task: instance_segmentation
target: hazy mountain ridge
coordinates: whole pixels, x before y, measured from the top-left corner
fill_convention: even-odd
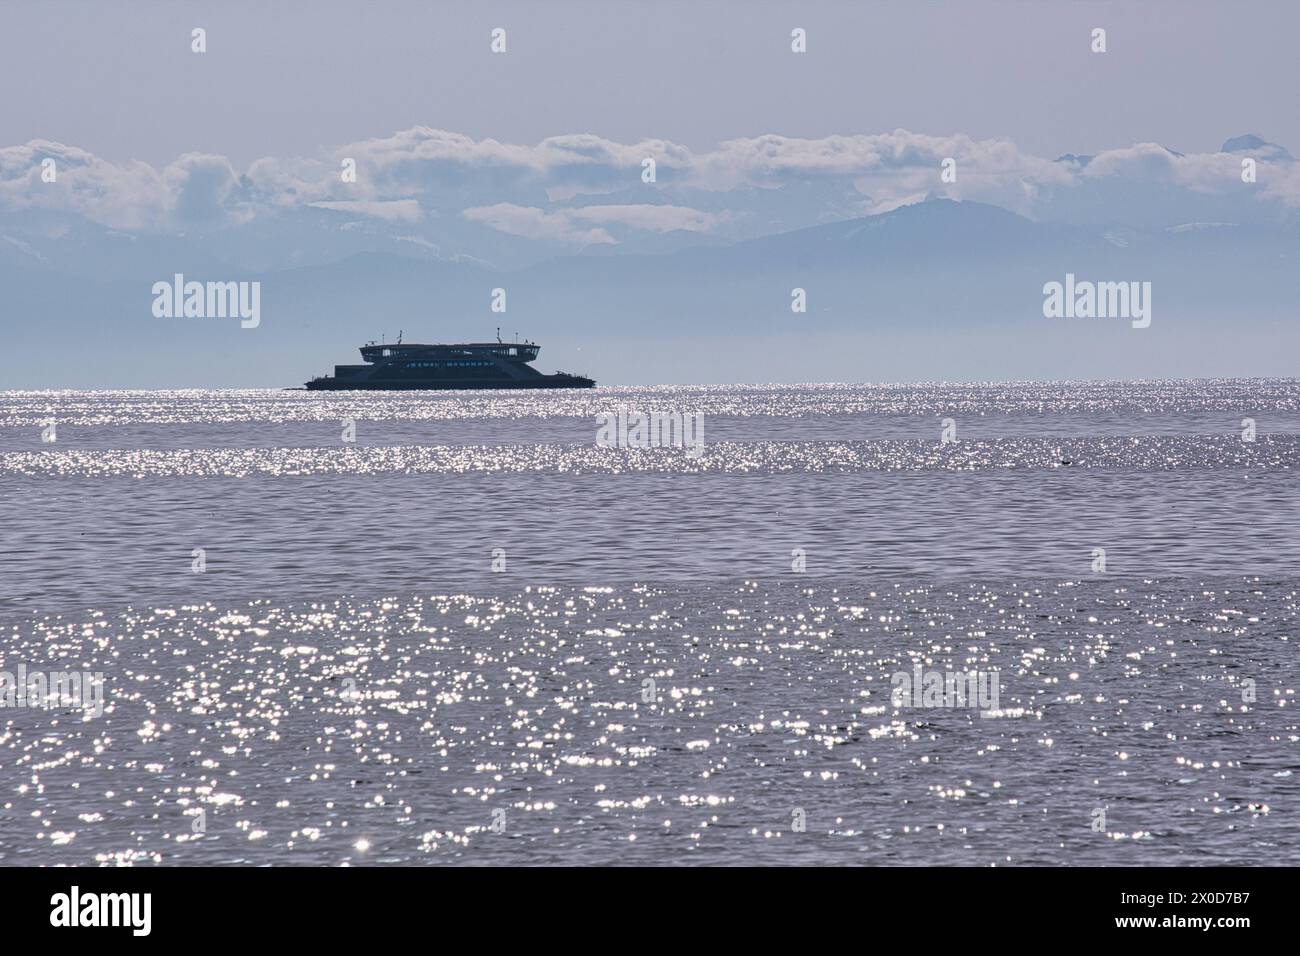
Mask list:
[[[186,266],[186,279],[255,280],[262,282],[261,327],[245,331],[232,319],[157,319],[151,314],[151,282],[170,279],[178,254],[161,255],[158,273],[114,278],[68,274],[7,244],[0,261],[9,331],[0,371],[4,387],[97,384],[108,367],[116,385],[293,385],[337,362],[354,361],[359,343],[403,330],[407,340],[464,340],[519,333],[543,343],[542,368],[580,366],[606,380],[687,380],[666,372],[681,366],[670,354],[650,363],[636,356],[659,347],[687,349],[711,336],[792,338],[812,351],[815,338],[966,334],[1018,328],[1044,333],[1042,285],[1072,272],[1082,280],[1153,282],[1156,314],[1150,340],[1230,314],[1237,330],[1272,329],[1300,297],[1300,234],[1294,229],[1239,225],[1148,231],[1091,228],[1033,221],[993,206],[937,199],[884,213],[731,244],[652,255],[564,256],[512,271],[469,262],[361,251],[336,261],[268,272],[241,271],[221,262],[217,274]],[[745,381],[743,362],[714,361],[715,374]],[[54,341],[59,355],[54,379],[31,357],[45,355]],[[162,338],[175,360],[161,364],[146,357]],[[506,289],[507,312],[489,310],[494,288]],[[791,292],[805,289],[807,313],[791,312]],[[1113,335],[1127,324],[1097,321],[1097,334]]]

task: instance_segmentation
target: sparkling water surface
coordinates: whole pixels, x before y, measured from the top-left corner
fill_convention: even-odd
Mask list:
[[[86,670],[104,675],[103,714],[67,707],[0,707],[0,862],[7,864],[255,863],[274,864],[1292,864],[1300,861],[1295,650],[1300,559],[1300,381],[670,387],[528,394],[320,395],[302,392],[0,392],[0,670]],[[624,408],[703,413],[704,450],[597,448],[596,413]],[[915,667],[999,673],[997,710],[894,706],[890,677]],[[941,445],[942,419],[953,418],[959,441]],[[342,442],[343,419],[356,421],[356,443]],[[1242,441],[1243,418],[1256,420],[1256,441]],[[52,418],[58,441],[40,440]]]

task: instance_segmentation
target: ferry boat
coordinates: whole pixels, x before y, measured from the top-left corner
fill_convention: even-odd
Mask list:
[[[527,364],[536,360],[541,346],[531,342],[503,343],[499,336],[496,343],[428,344],[401,343],[370,343],[360,347],[363,365],[336,365],[333,376],[321,376],[304,383],[307,390],[420,390],[592,388],[596,383],[591,378],[562,372],[544,374]]]

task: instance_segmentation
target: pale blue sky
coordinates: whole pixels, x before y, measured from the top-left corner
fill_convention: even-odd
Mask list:
[[[1289,2],[968,2],[499,2],[242,2],[10,0],[0,28],[0,147],[42,138],[74,144],[111,160],[141,159],[159,166],[190,150],[225,154],[238,168],[261,156],[299,155],[420,124],[525,144],[562,133],[594,133],[625,142],[660,136],[700,150],[724,140],[770,132],[805,137],[894,130],[1009,138],[1038,156],[1099,150],[1153,140],[1183,151],[1212,151],[1227,136],[1249,130],[1294,148],[1300,144],[1300,113],[1294,101],[1300,4]],[[488,53],[489,30],[506,27],[511,50],[503,57]],[[1102,57],[1088,52],[1089,30],[1105,26],[1111,50]],[[809,31],[809,54],[789,53],[789,30],[797,25]],[[189,53],[192,26],[208,29],[209,53]]]
[[[0,13],[0,268],[9,315],[0,386],[296,385],[385,331],[444,341],[489,337],[503,320],[487,308],[491,288],[510,286],[507,328],[546,342],[541,365],[590,372],[604,382],[1292,374],[1300,233],[1299,4],[1288,0],[1115,2],[648,2],[250,2],[9,0]],[[1068,274],[1155,284],[1155,320],[1149,329],[1050,323],[1042,317],[1042,286]],[[150,312],[152,283],[180,272],[197,279],[257,278],[264,286],[262,322],[255,332],[223,323],[163,323]],[[709,335],[759,344],[726,364],[701,344]],[[790,313],[792,287],[809,288],[808,315]],[[1250,133],[1279,146],[1250,142],[1220,153],[1224,140]],[[491,28],[507,29],[508,53],[490,53]],[[207,29],[207,53],[190,52],[190,30]],[[807,30],[808,53],[790,52],[792,28]],[[834,224],[899,211],[868,229]],[[1107,30],[1108,53],[1091,53],[1091,30]],[[642,182],[643,158],[657,158],[659,180]],[[356,180],[341,177],[344,158],[357,160]],[[1054,161],[1063,153],[1095,155],[1091,162]],[[950,157],[958,179],[940,179]]]

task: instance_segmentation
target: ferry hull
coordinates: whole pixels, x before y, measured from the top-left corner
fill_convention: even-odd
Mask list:
[[[306,382],[306,390],[348,391],[361,390],[390,391],[423,390],[513,390],[591,388],[596,384],[594,380],[582,376],[550,375],[525,379],[477,382],[455,382],[444,380],[433,380],[401,382],[387,381],[346,381],[331,376]]]
[[[353,391],[494,390],[592,388],[597,383],[587,376],[561,371],[543,375],[529,364],[537,358],[541,346],[531,342],[501,342],[444,344],[394,343],[369,343],[359,349],[365,364],[335,365],[334,374],[315,378],[305,384],[306,390]]]

